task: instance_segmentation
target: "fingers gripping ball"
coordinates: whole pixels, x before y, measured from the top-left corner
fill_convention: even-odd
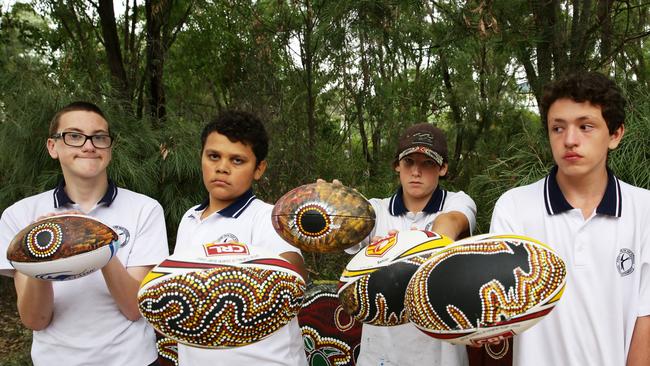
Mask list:
[[[143,316],[154,328],[167,337],[188,345],[205,348],[232,348],[256,342],[267,337],[293,319],[301,308],[305,290],[305,282],[288,261],[276,256],[255,254],[239,255],[225,255],[217,260],[205,257],[193,259],[171,256],[156,267],[145,277],[138,294],[139,308]]]
[[[510,337],[519,334],[535,324],[552,310],[560,299],[564,289],[566,278],[565,262],[549,247],[531,238],[508,234],[502,235],[488,234],[468,238],[453,244],[431,257],[414,275],[407,287],[405,303],[409,319],[421,330],[430,336],[458,344],[469,344],[478,346]]]
[[[364,323],[381,326],[391,326],[403,324],[408,321],[404,307],[404,299],[406,288],[412,276],[423,262],[431,255],[453,242],[450,238],[429,231],[412,230],[400,232],[393,236],[386,237],[372,243],[353,257],[346,267],[340,279],[338,295],[343,308],[356,319]]]
[[[312,252],[334,252],[343,250],[357,244],[368,236],[375,224],[375,213],[368,201],[360,194],[351,188],[324,182],[319,182],[298,187],[285,194],[275,204],[272,214],[273,226],[280,236],[301,250]]]
[[[16,235],[10,244],[7,253],[7,258],[16,270],[31,277],[48,280],[69,280],[85,276],[103,267],[115,254],[119,247],[117,232],[98,220],[88,216],[78,215],[60,215],[48,217],[30,224]]]

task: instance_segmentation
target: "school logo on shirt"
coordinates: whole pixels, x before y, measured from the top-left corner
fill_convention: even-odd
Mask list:
[[[206,256],[210,256],[231,255],[235,254],[248,255],[249,253],[248,247],[244,243],[230,242],[225,243],[217,242],[203,244]]]
[[[238,242],[239,242],[239,240],[236,235],[235,235],[231,233],[227,233],[222,235],[215,241],[213,242],[219,243]]]
[[[116,225],[112,227],[118,235],[118,239],[119,247],[122,248],[126,246],[129,243],[130,239],[130,234],[129,230],[124,227]]]
[[[631,250],[626,248],[622,248],[619,253],[616,259],[616,266],[619,273],[622,277],[630,274],[634,271],[635,259],[635,255]]]

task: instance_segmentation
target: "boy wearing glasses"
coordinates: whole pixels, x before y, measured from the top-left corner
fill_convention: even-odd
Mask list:
[[[18,310],[23,324],[34,331],[31,355],[34,365],[128,365],[139,366],[155,364],[157,357],[154,331],[140,316],[137,304],[137,292],[141,281],[148,271],[168,255],[166,231],[162,207],[155,200],[140,194],[118,187],[108,178],[107,171],[112,155],[112,138],[104,114],[96,105],[85,102],[74,102],[61,109],[51,121],[47,147],[49,155],[60,162],[63,179],[55,189],[23,199],[5,210],[0,220],[0,251],[5,253],[10,242],[16,233],[40,217],[74,211],[94,217],[109,225],[120,235],[120,249],[104,268],[87,276],[70,281],[54,282],[35,279],[14,271],[7,261],[5,254],[0,255],[0,273],[14,277]]]

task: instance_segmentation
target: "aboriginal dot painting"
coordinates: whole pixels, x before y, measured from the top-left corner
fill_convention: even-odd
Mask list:
[[[140,293],[139,300],[140,310],[146,319],[160,332],[182,343],[207,348],[224,348],[240,346],[255,342],[269,335],[287,323],[297,314],[303,300],[304,292],[304,282],[292,275],[279,271],[224,266],[207,270],[186,273],[167,280],[163,280]]]
[[[26,247],[30,256],[37,258],[47,258],[52,256],[60,247],[63,241],[63,236],[61,226],[58,224],[50,222],[46,222],[32,228],[28,233],[25,239],[26,241]]]
[[[318,204],[308,204],[298,208],[295,218],[295,220],[293,224],[302,235],[309,237],[318,238],[330,232],[331,228],[331,223],[330,216],[324,207]]]
[[[75,215],[61,215],[49,217],[35,222],[22,229],[13,239],[7,251],[7,257],[10,261],[21,262],[35,262],[50,261],[92,251],[118,240],[118,235],[114,230],[96,219],[87,216]]]
[[[566,274],[566,269],[563,261],[551,251],[542,246],[523,241],[501,241],[470,243],[453,247],[438,253],[422,266],[414,276],[408,287],[405,301],[410,320],[425,329],[446,331],[469,329],[494,325],[525,313],[531,308],[552,298],[563,288]],[[462,287],[463,291],[447,291],[452,286]]]
[[[156,333],[156,346],[158,354],[158,364],[161,366],[178,366],[178,343],[174,340],[170,338],[164,336],[157,332]]]
[[[374,226],[375,215],[371,205],[360,194],[348,187],[326,183],[316,183],[304,185],[294,189],[286,194],[277,201],[272,212],[272,224],[279,235],[293,245],[305,251],[316,252],[335,252],[356,245],[368,235]]]
[[[408,322],[407,314],[404,305],[405,292],[410,279],[420,266],[429,256],[429,254],[412,258],[383,267],[375,271],[370,275],[364,276],[341,291],[340,300],[346,310],[359,321],[364,323],[381,326],[393,326],[403,324]]]
[[[302,308],[298,314],[298,319],[302,332],[304,344],[309,366],[355,366],[361,340],[361,324],[344,311],[336,295],[336,284],[328,284],[311,285],[307,292],[305,301]]]

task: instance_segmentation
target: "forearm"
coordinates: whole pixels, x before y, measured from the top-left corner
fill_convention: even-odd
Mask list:
[[[122,314],[128,319],[132,321],[137,321],[141,316],[138,309],[137,294],[141,281],[147,273],[152,267],[135,267],[126,269],[116,256],[110,260],[108,264],[102,268],[102,273],[105,281],[110,293]]]
[[[469,222],[463,213],[456,211],[452,211],[450,212],[446,212],[439,215],[435,218],[432,227],[432,231],[449,237],[454,240],[456,240],[469,235]]]
[[[51,282],[43,280],[32,278],[16,272],[14,276],[14,283],[17,295],[17,306],[21,322],[28,328],[34,330],[41,330],[47,327],[51,322],[53,311],[53,287]]]
[[[634,329],[627,361],[627,366],[645,366],[650,365],[650,316],[638,317]]]

